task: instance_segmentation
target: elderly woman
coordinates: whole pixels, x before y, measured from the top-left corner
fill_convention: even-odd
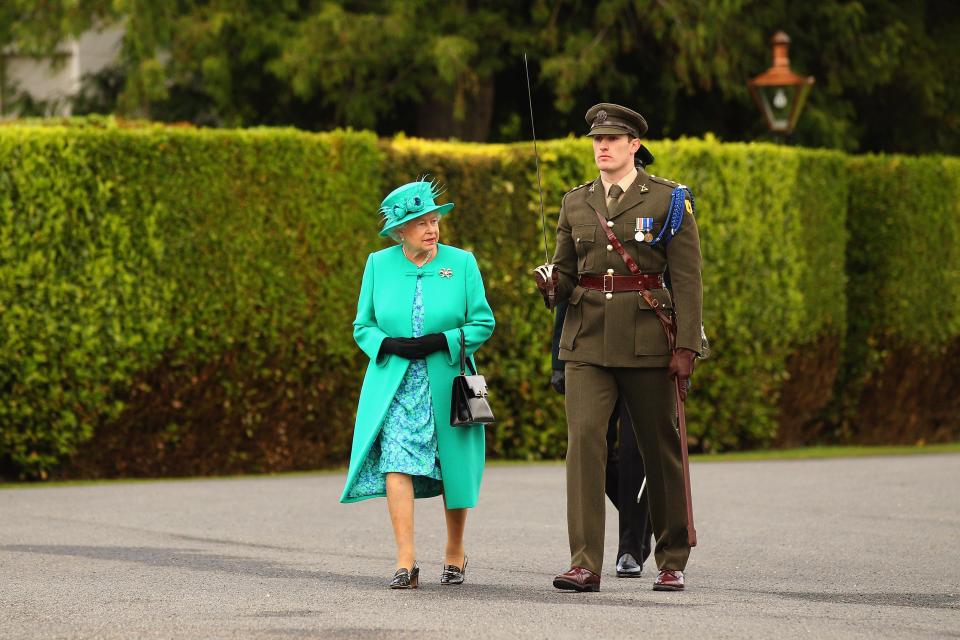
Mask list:
[[[463,583],[467,561],[463,541],[467,512],[477,501],[485,459],[484,426],[450,426],[451,386],[459,370],[461,329],[468,358],[491,336],[495,323],[475,257],[471,253],[440,243],[440,220],[455,204],[435,204],[439,192],[435,183],[420,180],[401,186],[389,194],[380,205],[385,224],[380,236],[391,236],[399,245],[371,254],[365,266],[354,325],[354,339],[370,360],[364,377],[355,425],[351,459],[341,503],[385,496],[397,544],[396,569],[390,588],[417,588],[419,573],[414,546],[414,498],[444,497],[447,539],[440,583],[446,585]]]

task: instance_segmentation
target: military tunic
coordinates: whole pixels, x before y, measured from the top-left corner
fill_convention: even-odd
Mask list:
[[[650,291],[665,309],[677,308],[677,346],[699,352],[701,345],[702,294],[699,237],[695,219],[691,213],[685,214],[680,231],[668,242],[669,251],[662,246],[635,240],[636,217],[652,217],[654,238],[667,221],[671,196],[678,183],[649,175],[641,168],[632,186],[622,195],[613,215],[608,213],[602,181],[598,178],[567,193],[562,200],[554,262],[559,273],[558,302],[569,298],[569,307],[560,342],[560,359],[613,367],[667,367],[671,356],[665,334],[653,311],[636,291],[616,293],[608,300],[603,292],[577,287],[577,277],[584,274],[605,275],[612,268],[615,275],[630,275],[630,270],[609,242],[594,212],[599,210],[631,257],[643,273],[661,273],[669,266],[673,295],[665,288]]]
[[[568,433],[567,474],[568,523],[572,564],[599,574],[602,566],[605,510],[604,495],[607,423],[618,397],[622,398],[631,417],[647,473],[651,518],[656,541],[655,557],[659,569],[684,570],[689,554],[683,475],[677,422],[675,388],[666,371],[672,356],[664,330],[651,307],[636,291],[608,293],[581,287],[577,282],[580,275],[632,274],[609,240],[595,212],[599,213],[643,273],[662,273],[668,267],[673,294],[664,287],[650,291],[668,313],[674,313],[678,329],[676,346],[700,351],[702,295],[699,237],[692,210],[688,208],[680,229],[666,247],[635,240],[637,218],[652,218],[654,238],[668,221],[671,198],[677,183],[650,175],[640,168],[634,181],[609,211],[600,177],[565,194],[561,205],[553,263],[558,274],[557,302],[569,301],[560,341],[559,358],[565,362]]]

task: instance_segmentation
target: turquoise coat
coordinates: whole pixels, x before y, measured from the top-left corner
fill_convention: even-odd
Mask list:
[[[387,337],[412,337],[412,309],[418,272],[423,274],[424,334],[443,333],[447,340],[447,349],[430,355],[426,359],[434,413],[441,471],[447,508],[468,508],[476,505],[485,461],[484,426],[450,427],[451,382],[459,372],[459,329],[463,327],[467,354],[471,356],[492,334],[495,323],[476,260],[472,254],[457,248],[440,244],[435,258],[419,269],[405,257],[399,245],[371,254],[365,266],[354,325],[354,339],[370,360],[364,376],[356,418],[350,464],[341,502],[353,502],[376,496],[348,497],[364,460],[377,437],[389,407],[410,362],[393,354],[378,359],[381,343]]]

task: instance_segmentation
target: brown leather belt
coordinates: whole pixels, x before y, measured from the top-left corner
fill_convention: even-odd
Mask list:
[[[636,291],[664,288],[662,273],[641,273],[633,275],[580,275],[579,280],[579,285],[585,288],[610,293],[628,291]]]

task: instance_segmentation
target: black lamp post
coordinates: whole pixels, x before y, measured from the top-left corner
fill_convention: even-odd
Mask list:
[[[810,90],[815,80],[812,76],[802,77],[790,70],[788,53],[790,38],[784,31],[779,31],[771,38],[773,57],[773,64],[769,69],[748,81],[748,87],[771,132],[784,136],[792,132],[803,108]]]

